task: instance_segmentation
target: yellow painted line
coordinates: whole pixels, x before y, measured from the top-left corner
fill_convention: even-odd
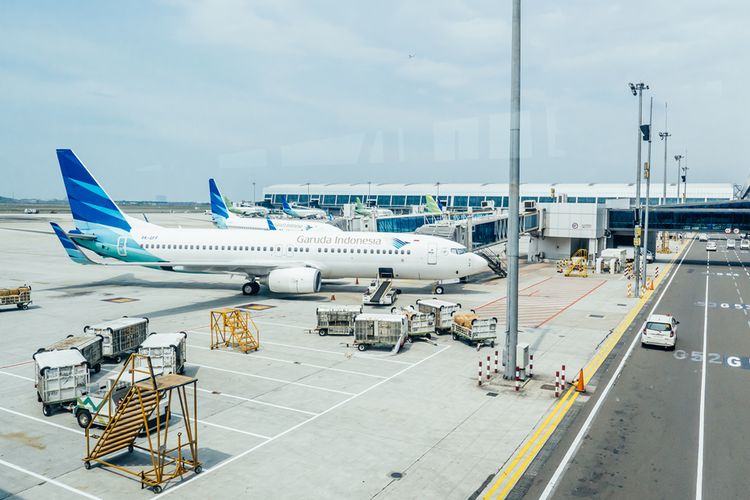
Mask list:
[[[504,499],[516,484],[525,471],[552,434],[580,394],[570,387],[553,407],[548,415],[531,436],[521,447],[511,462],[504,469],[484,496],[483,500],[488,500],[493,498]],[[689,240],[686,240],[655,281],[654,291],[649,290],[641,298],[636,305],[618,325],[612,335],[602,347],[592,358],[584,369],[584,382],[588,383],[638,315],[648,300],[669,273],[675,260],[681,255]],[[503,488],[498,493],[497,490],[504,484]]]

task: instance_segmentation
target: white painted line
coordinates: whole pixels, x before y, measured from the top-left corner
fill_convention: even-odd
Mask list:
[[[350,392],[343,391],[307,384],[281,379],[253,374],[232,370],[204,365],[203,364],[189,363],[190,365],[208,369],[255,378],[276,382],[288,385],[293,385],[329,392],[347,395],[351,396],[355,394]]]
[[[343,356],[352,358],[375,360],[400,364],[405,365],[413,365],[414,363],[390,359],[383,357],[350,352],[334,351],[288,344],[263,340],[262,344],[272,345],[294,349],[303,350],[328,354],[333,354],[339,356]],[[186,331],[189,333],[196,333],[204,335],[210,335],[210,333],[197,331],[193,330],[194,331]]]
[[[579,448],[593,421],[605,400],[607,395],[618,379],[622,371],[634,348],[641,338],[639,333],[643,328],[639,328],[634,336],[633,340],[614,373],[612,377],[602,392],[600,396],[580,430],[571,444],[563,458],[547,484],[547,485],[538,500],[545,500],[550,498],[567,467],[570,461]],[[683,255],[678,265],[649,313],[649,316],[654,313],[679,270],[685,258],[691,249],[695,240],[693,240],[687,250]]]
[[[193,477],[167,490],[155,498],[166,495],[178,490],[183,487],[192,483],[227,465],[284,436],[296,430],[326,414],[369,392],[411,369],[449,349],[451,346],[445,346],[444,348],[403,369],[387,378],[376,383],[364,390],[334,405],[317,415],[288,429],[261,443],[210,468],[206,468],[202,474]]]
[[[28,475],[40,480],[61,488],[73,493],[90,499],[97,500],[100,498],[67,485],[56,480],[31,471],[1,459],[0,460],[0,464],[17,471]]]
[[[299,362],[277,358],[276,358],[254,353],[248,355],[234,351],[222,350],[220,349],[216,351],[228,354],[244,356],[247,359],[263,359],[300,366],[305,366],[313,368],[357,375],[370,377],[374,378],[385,379],[385,376],[377,375],[356,371],[336,368],[303,362]],[[189,347],[204,350],[210,351],[210,348],[188,344]]]
[[[247,435],[263,439],[270,439],[270,437],[263,435],[230,427],[201,420],[199,419],[197,422],[204,425],[212,427],[220,428],[226,430]],[[171,415],[177,418],[184,420],[184,416],[181,414],[172,411]]]
[[[22,413],[6,408],[0,407],[0,411],[1,411],[17,416],[28,419],[67,431],[81,435],[85,435],[85,432],[58,424],[55,423],[49,420],[49,418],[44,419],[35,417]]]
[[[0,374],[25,380],[34,382],[33,381],[35,380],[32,378],[23,376],[4,371],[0,371]]]
[[[707,275],[706,280],[703,337],[702,370],[701,377],[700,403],[699,418],[698,441],[698,450],[696,478],[696,500],[702,500],[703,478],[704,447],[705,425],[705,401],[707,370],[707,336],[708,314],[708,292],[709,280]]]
[[[198,388],[198,392],[203,392],[232,399],[236,399],[252,403],[284,410],[301,413],[313,416],[317,415],[319,413],[299,409],[267,402],[256,399],[250,398],[218,392],[206,389]],[[192,390],[192,388],[188,386],[188,390]]]

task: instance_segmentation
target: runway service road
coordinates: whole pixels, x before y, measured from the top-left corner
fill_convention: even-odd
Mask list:
[[[750,491],[750,433],[746,432],[750,416],[750,252],[727,248],[724,234],[712,237],[718,243],[718,252],[706,252],[705,242],[693,241],[653,313],[673,314],[679,322],[677,344],[674,351],[642,346],[634,333],[624,337],[625,348],[615,362],[616,367],[624,360],[621,372],[605,395],[610,378],[600,381],[597,390],[604,399],[598,402],[595,395],[586,406],[600,405],[589,426],[584,423],[592,408],[585,408],[543,464],[524,496],[528,498],[747,498]],[[625,351],[632,343],[633,348],[629,356]],[[642,321],[633,328],[642,328]]]

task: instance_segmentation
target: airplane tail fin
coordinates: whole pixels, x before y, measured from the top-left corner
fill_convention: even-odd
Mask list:
[[[209,181],[210,201],[212,218],[217,227],[224,229],[226,226],[226,221],[231,217],[227,206],[222,196],[214,179],[212,177]]]
[[[363,208],[363,205],[359,197],[356,197],[355,200],[355,207],[358,209]]]
[[[275,226],[270,218],[266,218],[269,230],[273,231],[277,230],[276,226]]]
[[[119,208],[82,163],[70,149],[57,149],[57,155],[72,214],[77,228],[83,231],[92,230],[102,226],[119,232],[128,232],[132,229],[129,219]]]
[[[441,213],[442,211],[439,202],[440,201],[436,202],[434,198],[429,194],[425,195],[426,201],[426,209],[428,213]]]
[[[84,265],[94,264],[80,249],[78,246],[57,223],[51,221],[51,225],[55,233],[59,239],[63,247],[71,260],[72,260],[76,263]]]
[[[288,211],[286,210],[291,210],[291,208],[289,204],[288,203],[286,196],[283,196],[282,199],[282,204],[283,210]]]

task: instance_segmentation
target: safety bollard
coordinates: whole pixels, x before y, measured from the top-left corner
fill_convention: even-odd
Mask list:
[[[560,372],[556,370],[555,385],[555,398],[559,398],[560,394]]]
[[[561,374],[561,385],[563,389],[566,387],[566,382],[565,365],[562,365]]]
[[[529,359],[529,363],[527,376],[529,377],[533,377],[533,358],[534,360],[533,354],[530,354]]]
[[[479,362],[478,377],[478,385],[481,386],[482,384],[482,377],[483,373],[482,368],[482,361],[480,358]]]
[[[486,358],[486,378],[489,383],[491,375],[490,368],[490,355],[488,354]]]
[[[494,373],[496,373],[496,375],[499,371],[499,354],[498,349],[495,349],[494,354]]]
[[[632,285],[633,284],[629,283],[627,285],[627,297],[630,298],[632,297]]]
[[[518,366],[516,366],[515,373],[515,390],[517,393],[520,389],[520,370]]]

